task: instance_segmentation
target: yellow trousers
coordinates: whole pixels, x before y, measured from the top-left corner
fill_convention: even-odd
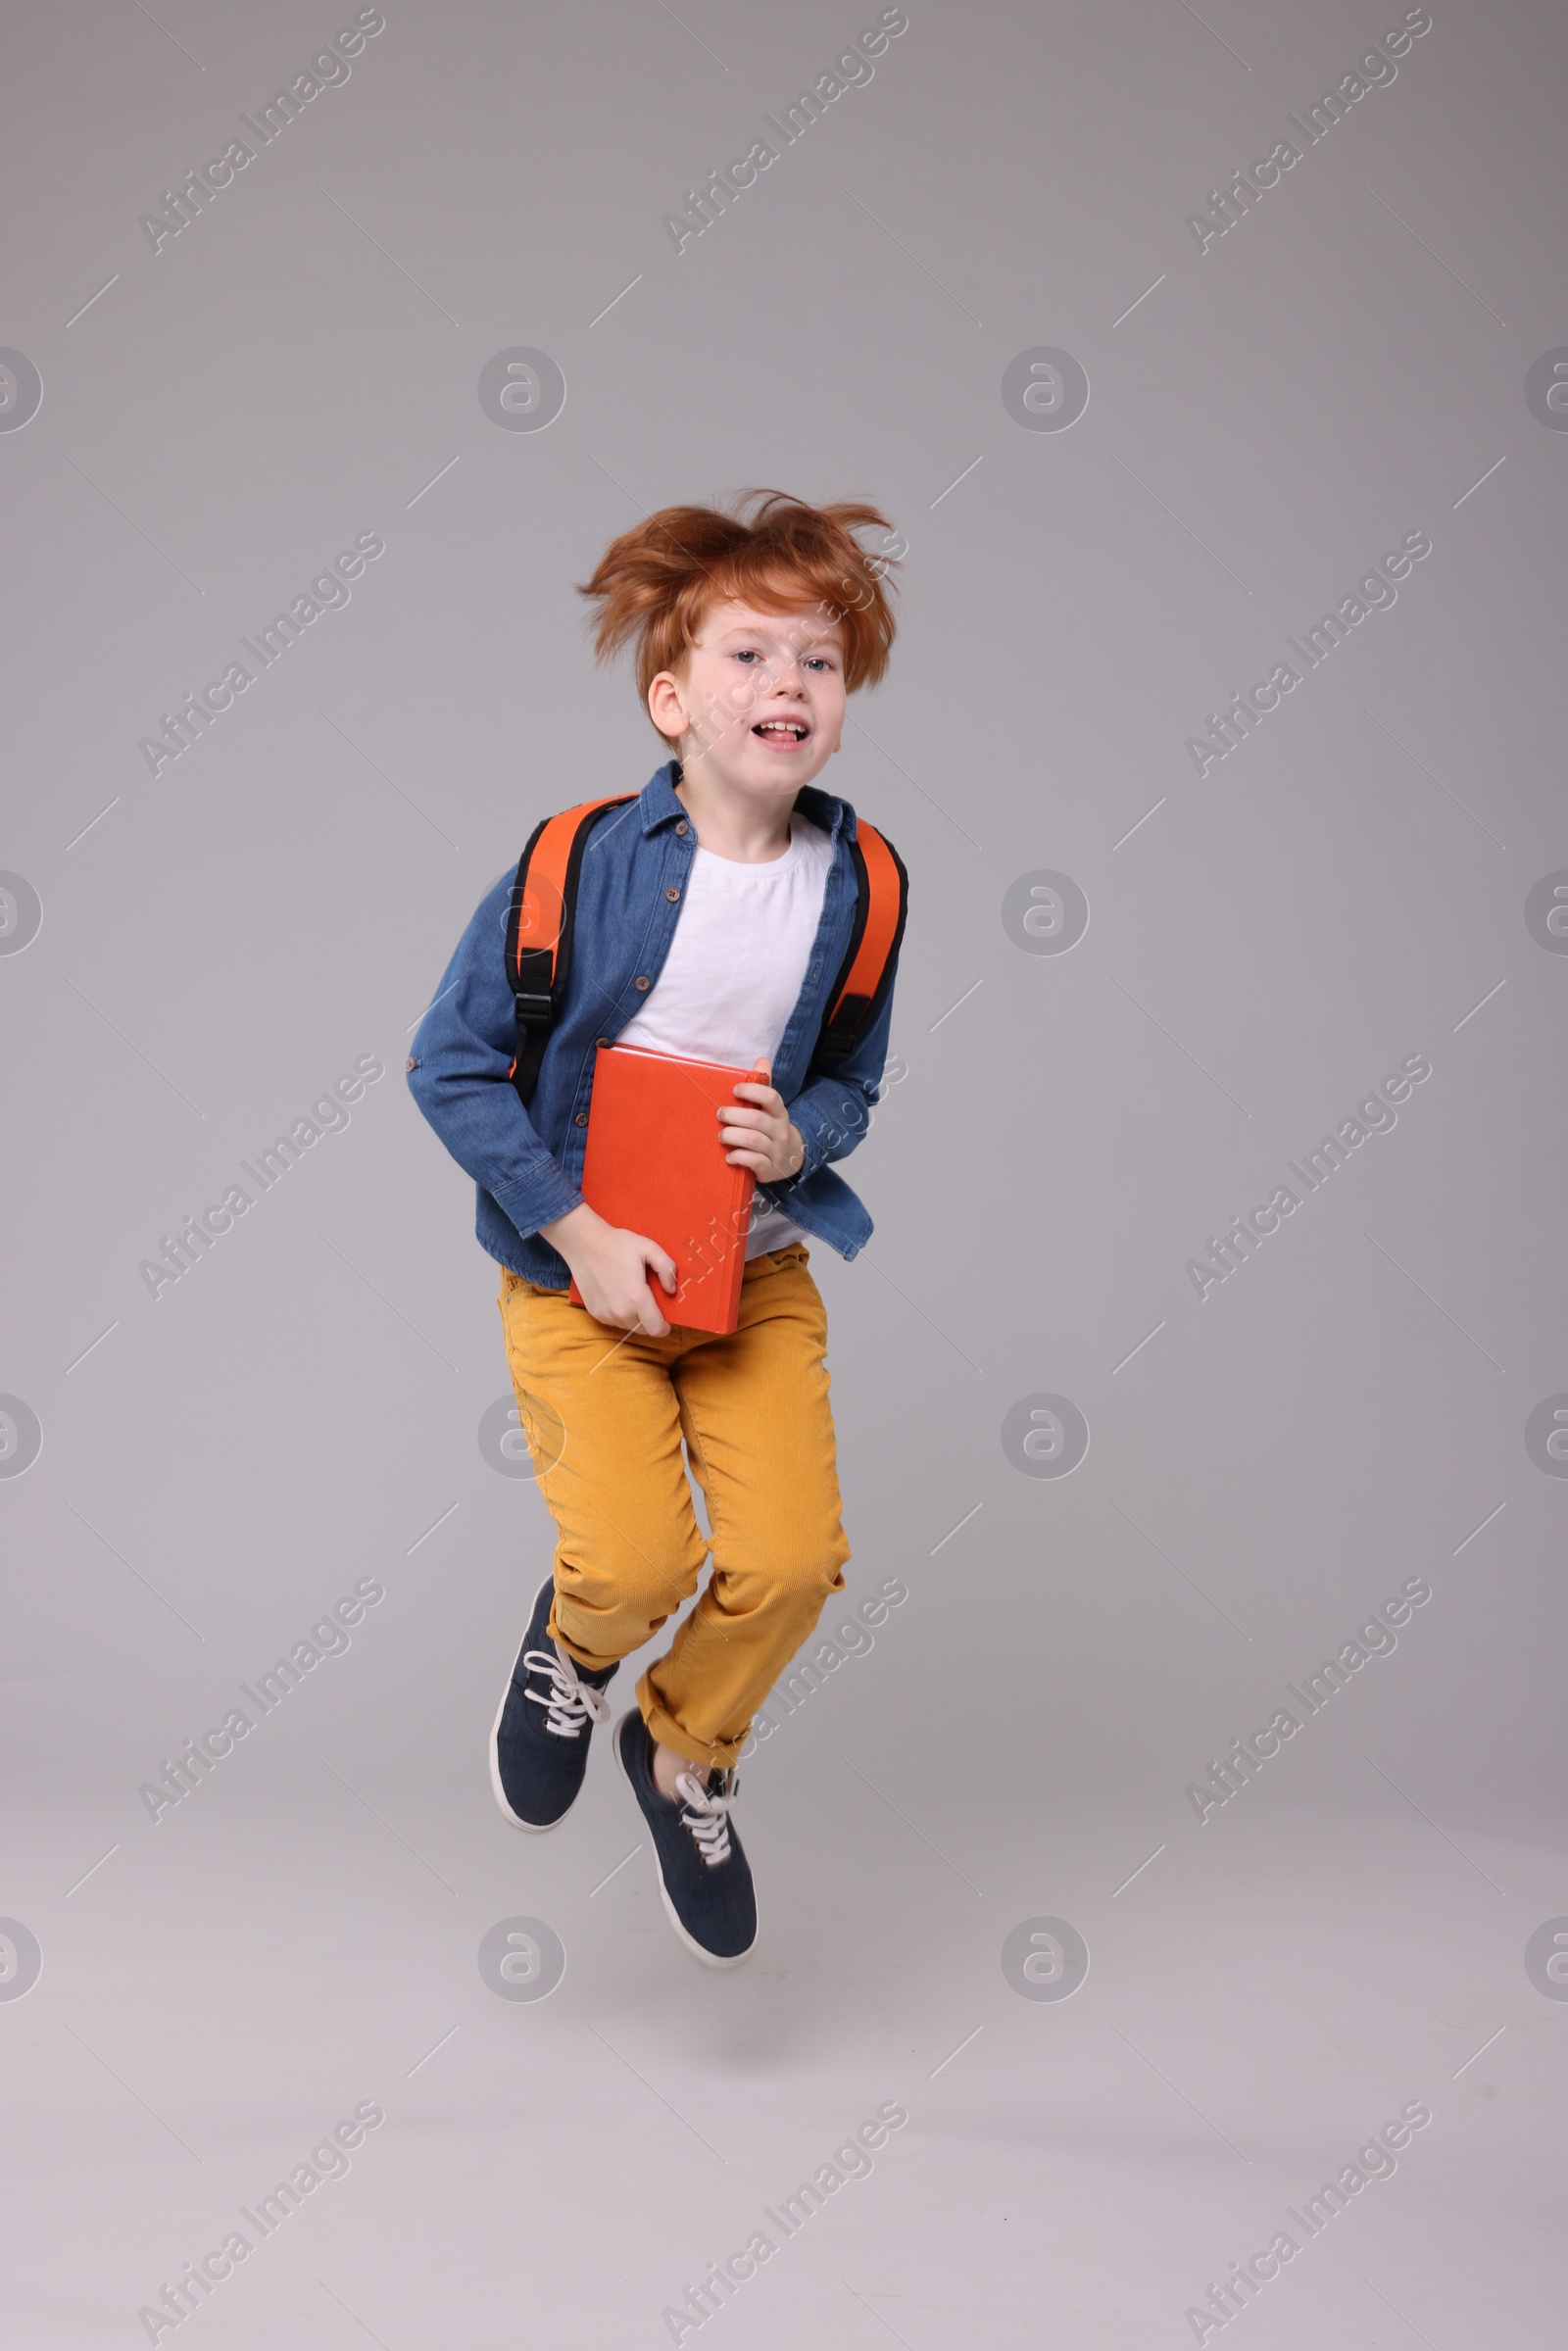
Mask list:
[[[759,1705],[813,1628],[851,1554],[843,1532],[825,1351],[827,1315],[800,1242],[746,1263],[736,1331],[724,1336],[673,1327],[662,1339],[606,1327],[567,1299],[503,1268],[499,1302],[512,1377],[538,1482],[558,1527],[551,1635],[579,1665],[600,1670],[635,1651],[693,1596],[710,1548],[698,1525],[681,1444],[706,1499],[713,1574],[664,1655],[642,1676],[635,1694],[652,1737],[704,1767],[733,1764]]]

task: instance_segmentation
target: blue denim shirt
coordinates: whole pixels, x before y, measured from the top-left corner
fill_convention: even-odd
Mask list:
[[[635,802],[606,811],[594,824],[583,856],[567,994],[544,1053],[531,1105],[525,1110],[508,1075],[515,1048],[514,1006],[505,967],[505,934],[514,870],[498,879],[470,919],[415,1037],[407,1078],[415,1100],[448,1150],[477,1184],[476,1237],[494,1259],[543,1288],[564,1290],[569,1268],[537,1229],[577,1206],[597,1047],[615,1038],[643,1005],[663,965],[685,900],[697,839],[673,787],[676,761],[659,768]],[[773,1059],[773,1079],[806,1145],[803,1166],[794,1177],[757,1189],[807,1233],[852,1260],[871,1236],[872,1219],[831,1164],[854,1150],[868,1125],[885,1062],[891,1024],[891,992],[877,1019],[834,1075],[806,1081],[827,998],[849,943],[858,891],[851,851],[857,821],[850,804],[807,785],[795,805],[833,841],[834,855],[804,984]]]

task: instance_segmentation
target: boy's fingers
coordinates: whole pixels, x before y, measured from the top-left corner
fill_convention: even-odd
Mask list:
[[[631,1331],[641,1330],[655,1336],[661,1335],[665,1325],[659,1291],[653,1280],[651,1267],[649,1277],[645,1282],[643,1296],[627,1326]]]

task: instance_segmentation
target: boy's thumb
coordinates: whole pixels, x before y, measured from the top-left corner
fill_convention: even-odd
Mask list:
[[[765,1084],[771,1084],[771,1070],[770,1059],[766,1056],[760,1056],[753,1064],[753,1074]]]

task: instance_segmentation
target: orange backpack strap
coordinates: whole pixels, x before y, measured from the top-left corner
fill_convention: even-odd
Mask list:
[[[906,924],[907,906],[907,873],[894,846],[866,820],[858,819],[856,838],[850,844],[858,884],[856,917],[848,949],[828,998],[828,1006],[811,1062],[811,1076],[833,1074],[877,1019],[887,1000]]]
[[[590,831],[604,809],[624,805],[637,795],[618,795],[586,802],[540,822],[521,854],[512,893],[506,935],[506,968],[514,1003],[516,1052],[510,1076],[524,1105],[531,1100],[544,1052],[569,979],[574,910],[582,857]]]

